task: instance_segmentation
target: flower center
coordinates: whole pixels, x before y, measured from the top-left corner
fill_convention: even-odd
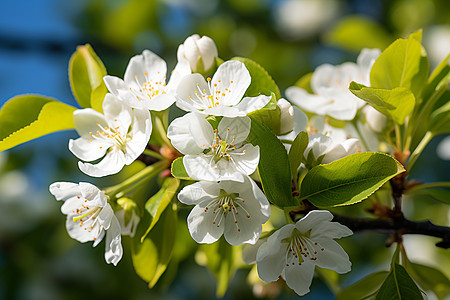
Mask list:
[[[197,90],[193,92],[195,93],[195,97],[189,96],[189,99],[200,106],[203,109],[211,108],[216,107],[224,104],[220,103],[227,94],[231,93],[231,86],[235,82],[232,80],[230,81],[230,85],[226,88],[221,80],[218,80],[217,83],[211,84],[211,78],[208,77],[207,80],[208,89],[201,89],[199,83],[197,83]]]
[[[294,235],[291,240],[289,244],[287,255],[287,262],[291,262],[291,264],[287,263],[286,266],[295,265],[296,263],[300,265],[306,260],[316,261],[318,252],[325,250],[317,242],[313,242],[309,237],[309,235],[302,234],[296,229],[294,229]]]
[[[107,127],[103,127],[100,123],[96,123],[100,130],[97,130],[96,133],[90,132],[89,133],[92,138],[94,138],[89,141],[92,143],[93,139],[111,142],[118,148],[123,151],[125,150],[126,144],[131,138],[129,135],[124,134],[122,135],[120,131],[120,126],[112,127],[114,128]],[[117,122],[117,119],[113,120]],[[101,149],[102,147],[103,146],[98,147]]]
[[[165,82],[166,76],[162,77],[158,76],[156,81],[155,79],[149,77],[147,72],[144,72],[145,82],[141,83],[138,79],[138,77],[136,74],[135,78],[138,88],[139,86],[139,91],[133,91],[130,87],[130,89],[135,95],[139,101],[150,100],[155,97],[162,94],[166,94],[166,84]],[[157,74],[161,74],[158,71]]]
[[[212,209],[212,213],[215,214],[212,224],[216,225],[217,227],[221,226],[223,220],[227,218],[233,218],[235,226],[237,231],[240,232],[241,230],[238,223],[237,216],[240,210],[245,213],[247,218],[250,218],[250,214],[244,207],[245,200],[239,197],[239,194],[235,193],[230,194],[223,190],[220,191],[220,196],[212,200],[205,208],[205,213]]]
[[[77,222],[80,221],[79,225],[80,227],[84,227],[84,230],[88,231],[90,233],[94,228],[97,223],[98,219],[97,218],[100,213],[102,209],[102,207],[89,207],[87,203],[88,201],[89,200],[84,200],[85,203],[81,204],[81,207],[76,209],[76,210],[71,211],[74,213],[79,216],[73,217],[73,222]],[[100,234],[101,228],[101,227],[100,227],[96,229]],[[96,239],[94,236],[94,240]],[[79,195],[78,198],[80,199]]]

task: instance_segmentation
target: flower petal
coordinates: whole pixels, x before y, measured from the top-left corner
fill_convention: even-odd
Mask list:
[[[351,269],[351,263],[349,257],[345,251],[336,241],[329,239],[319,239],[319,238],[315,240],[321,245],[324,251],[318,251],[316,263],[319,267],[330,269],[335,271],[340,274],[348,273]]]
[[[299,295],[302,296],[306,294],[311,290],[309,288],[311,284],[314,275],[315,263],[308,261],[304,261],[301,265],[295,264],[293,265],[291,264],[285,268],[285,280],[287,285],[292,289]]]
[[[220,224],[218,218],[216,219],[217,214],[214,214],[212,209],[204,211],[208,203],[209,202],[203,202],[194,207],[191,211],[189,215],[187,220],[190,233],[193,239],[198,243],[205,243],[209,244],[214,242],[218,240],[222,235],[224,230],[224,223]]]
[[[205,90],[205,93],[209,95],[210,91],[208,85],[202,75],[197,73],[184,76],[180,81],[176,90],[177,100],[177,106],[183,109],[183,102],[185,102],[189,105],[193,106],[196,110],[202,109],[206,109],[210,106],[209,101],[206,97],[201,97],[201,91]]]
[[[241,62],[233,60],[225,62],[219,66],[217,70],[212,79],[211,83],[213,86],[217,84],[217,90],[224,92],[226,87],[228,92],[222,97],[220,101],[220,105],[227,106],[233,106],[240,102],[251,82],[251,78],[250,74],[244,64]]]
[[[337,239],[348,236],[352,235],[353,233],[348,227],[341,224],[337,222],[323,222],[315,226],[311,229],[311,239],[324,238]]]
[[[224,117],[220,122],[218,126],[218,133],[220,138],[228,143],[232,142],[237,147],[241,145],[247,138],[249,134],[251,126],[251,118],[247,117],[230,118]]]
[[[131,124],[132,120],[132,109],[121,101],[116,97],[112,94],[108,93],[105,97],[102,107],[104,112],[104,115],[109,127],[116,128],[121,132],[128,133],[128,129]]]
[[[154,78],[158,80],[163,79],[167,72],[166,62],[156,54],[148,50],[144,50],[141,55],[137,55],[131,58],[124,75],[124,80],[127,85],[139,90],[141,85],[146,82],[148,78]],[[139,85],[135,84],[137,80],[141,84]]]
[[[234,107],[239,109],[239,111],[244,113],[246,115],[251,112],[261,109],[265,106],[267,105],[271,98],[271,96],[261,95],[260,95],[256,97],[244,97],[241,102],[240,102],[236,105]]]
[[[125,164],[128,165],[135,161],[139,156],[145,149],[149,141],[152,130],[152,124],[150,116],[148,110],[140,109],[134,109],[133,113],[133,117],[131,129],[127,134],[132,138],[126,143],[125,154]]]
[[[76,157],[84,161],[92,161],[100,158],[104,156],[108,149],[113,144],[105,140],[89,139],[82,137],[75,140],[70,139],[68,148]]]
[[[121,243],[121,230],[120,225],[116,217],[114,215],[111,220],[111,224],[109,228],[106,233],[105,250],[105,259],[108,264],[112,263],[115,267],[121,259],[123,255],[123,249]]]
[[[50,185],[49,188],[50,193],[54,195],[56,199],[57,200],[61,200],[65,201],[80,194],[79,185],[75,183],[67,182],[55,182]]]
[[[191,69],[188,61],[184,59],[185,60],[179,60],[172,73],[169,81],[167,85],[168,90],[171,91],[175,92],[182,78],[187,75],[191,74]]]
[[[91,137],[90,133],[99,130],[97,123],[103,127],[108,126],[107,122],[103,115],[95,110],[90,108],[76,110],[73,115],[73,119],[76,131],[82,137],[90,139]]]
[[[296,223],[295,228],[299,230],[302,234],[307,232],[320,224],[324,222],[329,222],[333,219],[333,215],[328,211],[324,210],[314,210],[309,212],[306,216],[301,219]]]
[[[217,184],[212,182],[200,181],[185,187],[179,192],[178,196],[178,200],[183,203],[189,205],[195,205],[205,201],[210,201],[215,198],[217,198],[220,194],[220,190]]]
[[[117,149],[110,152],[98,163],[94,165],[89,163],[78,162],[78,165],[81,171],[86,174],[93,177],[101,177],[109,175],[118,173],[122,169],[125,164],[125,157],[123,152]]]
[[[244,146],[230,153],[230,157],[231,157],[230,161],[232,161],[235,165],[236,170],[237,170],[243,174],[250,175],[256,171],[259,161],[260,154],[259,150],[259,146],[254,146],[250,144],[245,144]]]

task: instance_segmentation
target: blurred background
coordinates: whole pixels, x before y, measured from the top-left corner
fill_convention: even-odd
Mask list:
[[[424,44],[433,69],[450,51],[450,8],[447,0],[347,0],[89,0],[69,1],[47,0],[0,0],[0,106],[10,98],[19,94],[37,93],[56,98],[71,105],[78,106],[70,92],[67,71],[68,62],[77,45],[90,43],[105,64],[109,74],[122,77],[129,59],[148,48],[166,59],[170,69],[176,64],[176,47],[192,34],[208,35],[216,41],[220,58],[227,59],[236,56],[246,56],[261,64],[273,77],[282,91],[319,65],[325,63],[336,64],[354,60],[363,47],[383,49],[398,37],[403,37],[423,27]],[[60,204],[48,193],[48,186],[55,181],[93,181],[76,169],[76,159],[67,149],[68,139],[78,137],[74,131],[53,134],[0,153],[0,299],[79,299],[85,297],[96,299],[147,299],[153,297],[160,299],[210,299],[214,297],[215,281],[206,269],[195,264],[193,254],[179,266],[180,271],[172,284],[159,284],[152,290],[133,272],[127,238],[123,240],[125,251],[124,258],[116,268],[103,261],[104,243],[93,249],[90,244],[82,244],[70,239],[65,228],[65,217],[59,212]],[[386,237],[378,234],[360,234],[342,242],[353,260],[354,270],[343,278],[343,286],[348,285],[376,269],[388,269],[390,249],[380,249]],[[430,143],[411,177],[427,182],[450,181],[450,144],[438,146],[443,137],[438,137]],[[409,255],[438,266],[449,276],[449,255],[433,246],[433,239],[413,237],[407,242],[415,245]],[[441,225],[450,225],[449,211],[430,199],[422,199],[409,204],[407,214],[416,219],[430,219]],[[248,269],[237,272],[225,299],[249,299],[253,297],[251,288],[246,284]],[[304,299],[333,299],[332,295],[320,280],[315,280],[311,291]],[[297,298],[292,292],[284,289],[277,299]],[[110,177],[103,185],[112,185],[116,177]]]

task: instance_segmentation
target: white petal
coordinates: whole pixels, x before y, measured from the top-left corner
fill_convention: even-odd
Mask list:
[[[219,106],[215,106],[217,107],[207,108],[204,110],[200,112],[207,115],[222,116],[231,118],[238,117],[242,117],[246,116],[246,113],[239,111],[239,109],[235,107]]]
[[[251,112],[258,110],[264,107],[270,101],[271,97],[272,96],[260,95],[256,97],[247,97],[243,98],[241,102],[234,106],[235,107],[237,108],[246,115]]]
[[[331,86],[335,82],[336,68],[335,66],[328,64],[323,64],[316,68],[311,78],[311,88],[314,93],[318,93],[318,91],[322,88],[327,88]]]
[[[309,287],[310,287],[314,274],[315,264],[308,261],[304,261],[301,265],[295,264],[285,268],[285,276],[286,284],[298,294],[298,295],[302,296],[310,291]]]
[[[191,69],[188,61],[184,59],[185,60],[179,60],[172,73],[169,82],[168,81],[167,87],[169,91],[176,91],[181,80],[184,76],[191,74]]]
[[[223,233],[224,227],[224,223],[219,225],[219,217],[215,217],[219,214],[214,214],[212,209],[205,211],[208,202],[203,202],[192,209],[189,215],[187,220],[190,233],[192,237],[196,242],[201,243],[205,243],[209,244],[215,242],[220,238]]]
[[[125,164],[129,165],[133,162],[142,154],[146,147],[149,141],[152,130],[152,124],[149,112],[146,110],[134,109],[133,115],[133,119],[131,129],[128,134],[132,138],[126,143],[125,154]]]
[[[242,258],[245,263],[249,265],[256,264],[256,257],[260,246],[267,241],[267,238],[260,238],[254,245],[248,244],[244,245],[242,249]]]
[[[50,185],[49,188],[50,193],[54,195],[56,199],[57,200],[61,200],[65,201],[80,194],[80,192],[78,184],[69,182],[55,182]]]
[[[111,221],[114,217],[115,218],[114,212],[110,205],[111,204],[106,203],[106,204],[102,209],[99,215],[98,216],[98,221],[102,227],[106,230],[110,229]]]
[[[328,211],[322,210],[314,210],[312,211],[311,211],[304,217],[297,222],[295,226],[301,233],[305,233],[307,232],[316,226],[324,222],[329,222],[333,219],[333,215]]]
[[[96,241],[97,243],[101,241],[102,235],[103,230],[99,223],[93,223],[93,220],[89,219],[85,222],[81,224],[80,221],[74,222],[73,218],[79,215],[69,214],[66,220],[66,228],[68,233],[70,237],[82,243],[90,241]],[[91,229],[91,223],[93,227]]]
[[[121,259],[123,255],[123,249],[121,243],[121,230],[120,225],[116,217],[114,215],[111,220],[111,224],[109,228],[106,233],[105,250],[105,259],[108,264],[112,263],[115,267]]]
[[[186,171],[191,178],[198,180],[214,181],[218,181],[219,175],[219,171],[213,168],[215,165],[213,161],[211,166],[210,162],[210,158],[203,154],[198,155],[187,155],[183,157],[183,163],[185,167]]]
[[[85,108],[87,109],[76,110],[73,115],[73,119],[76,130],[81,137],[90,138],[90,132],[96,132],[99,128],[97,123],[104,127],[108,125],[106,120],[102,114],[90,108]]]
[[[259,146],[254,146],[250,144],[245,144],[244,146],[230,153],[231,158],[234,163],[237,170],[243,174],[250,175],[256,171],[259,161],[260,154],[259,151]]]
[[[114,76],[107,75],[103,77],[103,80],[109,92],[116,96],[120,98],[119,96],[122,91],[123,94],[123,91],[128,91],[129,89],[125,83],[122,79]]]
[[[105,97],[102,107],[104,112],[104,115],[109,127],[115,128],[119,127],[120,132],[126,133],[132,121],[132,109],[121,101],[116,97],[108,92]]]
[[[163,79],[167,72],[167,67],[165,61],[157,55],[152,52],[148,50],[144,50],[142,55],[137,55],[131,58],[129,63],[125,72],[124,79],[125,83],[129,86],[136,86],[136,75],[137,79],[141,84],[147,81],[147,78],[144,74],[146,73],[148,77],[152,78]]]
[[[210,94],[210,90],[205,80],[201,74],[195,73],[196,74],[185,75],[180,81],[176,90],[177,100],[177,106],[182,108],[178,102],[185,102],[190,105],[191,105],[197,109],[204,109],[208,108],[209,104],[199,96],[202,94],[199,92],[205,90],[206,94]]]
[[[348,155],[356,153],[360,147],[359,140],[354,138],[351,138],[346,140],[340,144],[335,145],[335,146],[330,149],[327,150],[327,152],[322,161],[322,163],[326,164],[344,157]]]
[[[94,185],[86,182],[80,182],[79,185],[81,195],[82,199],[85,199],[89,201],[90,202],[88,202],[90,206],[103,207],[106,205],[107,201],[106,195]]]
[[[98,163],[94,165],[94,164],[78,162],[78,165],[81,171],[86,174],[93,177],[101,177],[109,175],[118,173],[122,169],[125,164],[125,157],[122,151],[114,149],[114,150],[110,152]]]
[[[167,94],[160,94],[156,96],[149,100],[143,101],[142,102],[147,109],[153,111],[161,111],[166,109],[170,107],[176,100],[175,96],[173,94],[169,93]]]
[[[217,90],[224,92],[226,87],[229,91],[225,96],[221,98],[220,104],[226,106],[233,106],[240,102],[251,82],[251,77],[247,69],[243,63],[238,61],[231,60],[227,61],[220,65],[213,77],[211,83],[212,85],[217,84]]]
[[[311,239],[322,238],[326,238],[335,239],[345,237],[353,234],[353,232],[347,227],[339,223],[335,222],[323,222],[315,226],[311,229]]]
[[[220,122],[218,126],[218,133],[220,138],[228,143],[233,142],[233,145],[240,146],[247,138],[250,131],[251,125],[251,119],[248,117],[230,118],[224,117]]]
[[[330,100],[318,95],[309,94],[306,90],[300,88],[295,86],[293,86],[286,89],[285,93],[288,100],[302,109],[311,112],[322,115],[326,114],[326,105],[329,104]]]
[[[347,254],[343,248],[339,244],[333,240],[329,239],[317,239],[316,241],[321,245],[324,251],[318,251],[317,257],[316,264],[320,267],[333,270],[341,274],[348,273],[351,269],[351,263]]]
[[[213,65],[215,62],[215,58],[218,57],[218,51],[216,46],[214,42],[211,38],[206,36],[202,36],[201,38],[197,40],[197,46],[201,54],[202,59],[204,64],[205,70],[209,70]]]
[[[91,137],[90,139],[82,137],[75,140],[69,139],[69,150],[78,158],[84,161],[92,161],[100,158],[104,156],[108,148],[112,146],[111,142],[104,140],[98,140]]]
[[[211,182],[202,181],[186,186],[180,191],[178,195],[178,200],[183,203],[189,205],[195,205],[205,201],[211,201],[212,199],[217,198],[220,194],[220,189],[217,183]]]
[[[327,136],[320,134],[317,134],[310,136],[308,145],[304,153],[305,157],[309,157],[308,156],[309,153],[312,149],[313,153],[315,160],[324,154],[326,154],[328,149],[329,149],[333,142],[331,138]]]

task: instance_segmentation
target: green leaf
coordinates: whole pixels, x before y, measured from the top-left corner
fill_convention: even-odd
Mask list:
[[[402,165],[392,157],[384,153],[368,152],[363,152],[350,155],[330,163],[313,167],[306,175],[302,182],[300,190],[300,200],[307,199],[313,204],[318,207],[326,207],[346,205],[350,205],[361,201],[367,198],[387,181],[398,174],[405,171]]]
[[[431,115],[431,120],[430,125],[431,129],[428,129],[435,135],[447,133],[450,133],[450,102],[446,102],[448,103],[444,105],[438,109],[434,111]]]
[[[291,175],[294,182],[297,182],[298,178],[298,168],[302,162],[303,160],[304,152],[307,147],[309,142],[309,138],[307,133],[304,130],[297,135],[292,144],[288,155],[290,165]]]
[[[193,179],[189,177],[183,163],[183,157],[179,157],[172,162],[171,169],[171,174],[176,178],[183,180],[193,180]]]
[[[103,110],[102,105],[105,97],[108,91],[105,84],[103,83],[98,86],[92,90],[91,94],[90,103],[92,108],[101,113],[103,113]]]
[[[282,98],[278,87],[272,78],[266,70],[262,66],[250,59],[241,57],[235,57],[231,59],[243,62],[251,75],[251,83],[244,96],[249,97],[253,97],[261,95],[269,95],[274,92],[276,99]]]
[[[399,87],[391,90],[374,88],[365,86],[352,81],[350,84],[349,88],[352,93],[370,104],[380,112],[391,118],[400,125],[404,123],[406,117],[413,111],[415,103],[415,98],[411,91],[405,88]]]
[[[72,56],[69,62],[69,80],[72,91],[75,98],[82,108],[87,108],[92,106],[91,97],[92,92],[100,85],[104,85],[103,81],[103,77],[107,75],[105,67],[100,59],[89,44],[82,46],[78,46],[76,51]],[[96,104],[98,108],[97,97],[93,97]]]
[[[390,90],[401,87],[411,90],[416,97],[419,96],[428,75],[429,68],[426,53],[421,44],[417,40],[417,35],[412,34],[408,39],[398,39],[382,52],[373,65],[371,70],[370,77],[371,86],[375,88],[386,89]]]
[[[152,288],[157,282],[166,269],[170,261],[174,247],[176,238],[177,218],[176,205],[174,204],[164,211],[160,221],[156,224],[155,229],[150,232],[144,240],[140,243],[135,240],[133,241],[132,246],[131,253],[133,265],[137,274],[144,280],[149,283],[149,287]]]
[[[354,15],[343,19],[336,25],[332,27],[334,28],[326,34],[325,39],[326,43],[343,48],[344,49],[352,51],[359,51],[365,48],[377,48],[384,49],[390,42],[392,38],[382,25],[371,19],[366,17]]]
[[[175,195],[178,189],[180,182],[177,178],[167,178],[164,182],[160,190],[154,195],[146,202],[145,207],[146,211],[150,214],[152,220],[146,232],[141,238],[141,242],[143,241],[159,220],[161,215],[169,204]]]
[[[448,86],[450,79],[450,53],[436,68],[432,73],[429,78],[426,86],[423,93],[423,98],[428,99],[435,91],[439,89],[442,84]]]
[[[435,268],[429,266],[408,262],[406,266],[408,271],[411,276],[423,290],[429,290],[433,291],[440,300],[441,300],[450,295],[450,280],[439,270]]]
[[[288,156],[283,145],[278,139],[267,127],[256,120],[252,119],[251,122],[251,129],[248,139],[254,146],[258,145],[260,149],[260,159],[258,167],[258,171],[264,192],[269,200],[274,204],[281,207],[294,206],[298,205],[298,202],[292,197],[291,182],[291,176]]]
[[[309,93],[312,94],[314,94],[311,87],[311,80],[313,75],[313,71],[302,76],[294,85],[305,90]]]
[[[403,267],[397,263],[393,263],[391,267],[391,271],[384,282],[377,294],[375,299],[380,300],[409,299],[407,300],[423,299],[423,298],[419,289]]]
[[[431,197],[433,199],[441,202],[450,205],[450,190],[437,188],[424,188],[426,189],[421,189],[415,193],[413,194],[423,195]]]
[[[390,273],[387,271],[380,271],[368,275],[357,282],[341,290],[336,296],[336,300],[361,299],[368,299],[369,297],[377,292],[388,275]]]
[[[0,110],[0,151],[6,150],[18,145],[45,135],[51,133],[74,128],[73,117],[73,113],[76,108],[58,101],[52,98],[38,95],[20,95],[8,100]]]
[[[280,109],[277,105],[277,101],[274,93],[272,93],[272,97],[268,104],[263,108],[252,112],[248,114],[248,116],[259,121],[269,128],[274,133],[277,135],[281,135],[280,127],[281,125],[281,113]]]

